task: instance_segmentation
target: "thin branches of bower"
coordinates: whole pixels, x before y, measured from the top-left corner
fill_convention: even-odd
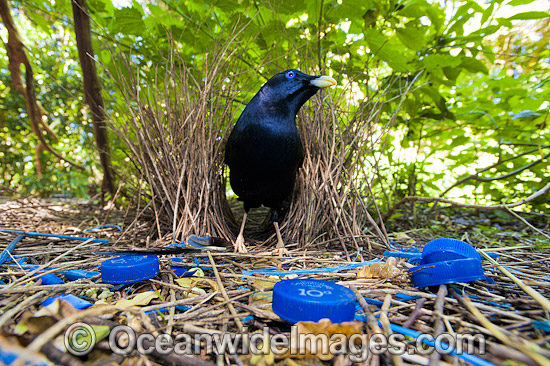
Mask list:
[[[235,54],[237,48],[234,39],[219,43],[206,56],[204,66],[200,71],[187,66],[174,51],[165,61],[166,73],[159,71],[155,85],[146,85],[134,75],[140,73],[127,63],[127,69],[114,76],[127,99],[120,106],[119,115],[130,115],[130,120],[113,120],[113,127],[128,146],[127,154],[135,169],[134,191],[141,208],[146,207],[154,216],[154,233],[159,237],[172,232],[172,240],[181,240],[192,234],[218,236],[232,241],[236,236],[228,223],[234,220],[226,199],[226,175],[224,169],[223,152],[228,133],[243,107],[239,94],[248,79],[257,77],[255,70],[243,67]],[[329,239],[340,242],[349,259],[348,245],[355,251],[364,246],[363,239],[369,227],[387,244],[385,230],[377,226],[366,208],[375,206],[367,177],[372,175],[366,157],[371,156],[375,147],[385,143],[386,132],[394,125],[396,113],[384,122],[379,120],[390,90],[393,100],[403,97],[409,92],[416,79],[410,82],[395,89],[390,83],[349,111],[350,89],[348,82],[335,94],[325,93],[314,96],[302,109],[298,116],[298,124],[306,153],[306,158],[299,172],[292,203],[281,224],[281,231],[285,242],[305,245]],[[275,240],[273,235],[269,240],[272,245]],[[274,68],[266,73],[281,71]],[[318,71],[300,67],[313,73]]]

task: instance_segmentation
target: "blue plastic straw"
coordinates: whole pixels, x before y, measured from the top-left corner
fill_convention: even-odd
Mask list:
[[[88,232],[99,229],[103,228],[107,228],[112,227],[116,228],[120,231],[123,231],[121,227],[119,225],[113,224],[105,224],[107,225],[103,225],[88,229],[83,232]]]
[[[105,239],[96,239],[84,237],[71,236],[67,235],[52,234],[44,233],[32,232],[16,230],[0,229],[0,232],[11,233],[17,234],[25,236],[50,237],[73,240],[84,241],[90,240],[95,243],[109,244],[109,240]]]
[[[458,354],[455,349],[443,341],[439,347],[434,341],[427,339],[423,336],[422,342],[443,352],[451,355],[461,359],[464,361],[476,366],[496,366],[496,365],[481,358],[475,355],[470,354],[465,352]],[[423,334],[423,333],[413,330],[394,324],[390,323],[390,327],[392,331],[396,332],[415,339],[415,340]],[[356,315],[354,319],[366,322],[366,315]],[[378,322],[381,327],[383,325],[379,322]],[[448,351],[452,349],[451,353]]]
[[[2,252],[0,255],[0,265],[4,263],[8,258],[11,252],[15,247],[22,239],[24,235],[18,235]]]

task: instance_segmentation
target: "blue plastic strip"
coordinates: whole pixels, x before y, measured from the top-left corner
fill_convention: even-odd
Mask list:
[[[96,230],[103,228],[107,228],[112,227],[116,228],[120,231],[123,231],[121,227],[119,225],[113,224],[108,224],[99,226],[89,229],[88,229],[83,232],[88,232]]]
[[[0,265],[4,263],[9,257],[9,255],[16,245],[21,241],[24,236],[22,235],[18,235],[2,252],[0,255]]]
[[[550,333],[550,321],[544,320],[534,320],[533,322],[533,326],[534,328],[542,330],[548,333]]]
[[[395,242],[390,242],[389,246],[390,248],[400,252],[407,252],[416,253],[420,253],[419,249],[415,247],[408,247],[402,246],[399,244]]]
[[[445,353],[459,358],[464,361],[476,366],[498,366],[481,358],[475,355],[464,352],[462,354],[458,354],[455,349],[446,343],[441,341],[441,346],[444,346],[445,348],[438,347],[434,342],[430,340],[423,337],[422,341],[426,344],[439,350]],[[399,333],[412,338],[416,339],[423,334],[423,333],[410,329],[397,325],[390,323],[390,327],[393,332]],[[366,322],[366,316],[361,314],[356,314],[355,319],[361,321]],[[379,322],[379,326],[383,325]],[[450,349],[453,349],[450,353]]]
[[[86,241],[91,239],[91,242],[106,244],[109,244],[109,240],[105,239],[96,239],[84,237],[71,236],[67,235],[52,234],[44,233],[32,232],[16,230],[0,229],[0,232],[11,233],[27,236],[47,237],[51,237],[63,239],[75,240],[82,241]]]
[[[4,263],[7,265],[13,266],[14,265],[22,265],[27,263],[28,257],[24,256],[14,256],[15,260],[15,261],[11,258],[10,258]]]
[[[406,252],[386,251],[384,251],[382,256],[389,257],[408,258],[419,258],[421,257],[421,253],[407,252]]]
[[[383,261],[377,258],[370,261],[355,263],[350,263],[345,265],[333,267],[316,268],[312,269],[294,270],[287,270],[289,271],[282,270],[270,269],[250,270],[242,271],[242,275],[252,275],[256,274],[267,275],[281,275],[306,274],[314,274],[319,273],[334,272],[339,271],[348,270],[369,265]]]
[[[75,281],[79,279],[88,279],[100,275],[100,271],[88,271],[84,270],[73,269],[71,270],[64,271],[59,273],[63,275],[70,281]]]

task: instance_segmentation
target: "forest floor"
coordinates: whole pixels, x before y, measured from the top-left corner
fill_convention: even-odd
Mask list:
[[[82,201],[31,198],[21,199],[2,198],[0,202],[0,300],[0,363],[28,360],[34,365],[216,365],[343,365],[437,365],[473,364],[478,365],[548,365],[550,356],[550,258],[548,226],[541,216],[528,217],[526,222],[502,212],[480,212],[455,208],[420,211],[395,218],[386,226],[391,248],[367,229],[359,240],[362,245],[360,252],[351,242],[347,243],[347,257],[338,238],[323,238],[305,245],[289,245],[289,257],[270,256],[252,242],[252,253],[238,254],[228,251],[206,251],[174,255],[160,255],[160,273],[153,278],[126,285],[104,284],[99,273],[101,263],[114,257],[97,252],[160,247],[171,243],[168,236],[161,239],[151,239],[151,221],[136,219],[133,210],[103,209],[100,205]],[[281,280],[292,278],[327,280],[351,289],[357,298],[355,321],[333,324],[329,321],[301,322],[295,328],[272,311],[273,286]],[[480,252],[486,280],[418,288],[410,281],[416,267],[405,258],[389,259],[382,254],[387,250],[410,253],[436,238],[455,238],[470,244]],[[325,349],[315,342],[293,343],[295,338],[306,334],[323,335],[329,342]],[[72,294],[84,301],[75,307],[64,301],[43,302],[61,294]],[[242,340],[253,336],[265,345],[248,344]],[[36,271],[56,274],[54,278],[37,278]],[[86,238],[104,239],[109,242],[94,242]],[[233,351],[229,348],[234,340],[239,341]],[[41,234],[55,234],[63,237],[47,237]],[[181,266],[177,275],[174,264]]]

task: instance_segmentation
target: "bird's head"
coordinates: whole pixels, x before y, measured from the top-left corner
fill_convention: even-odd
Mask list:
[[[289,69],[273,76],[262,88],[259,92],[262,103],[269,103],[273,107],[280,109],[286,109],[291,113],[295,115],[303,104],[318,91],[323,88],[329,87],[337,84],[336,80],[331,77],[324,75],[309,75],[301,71],[294,69]]]

